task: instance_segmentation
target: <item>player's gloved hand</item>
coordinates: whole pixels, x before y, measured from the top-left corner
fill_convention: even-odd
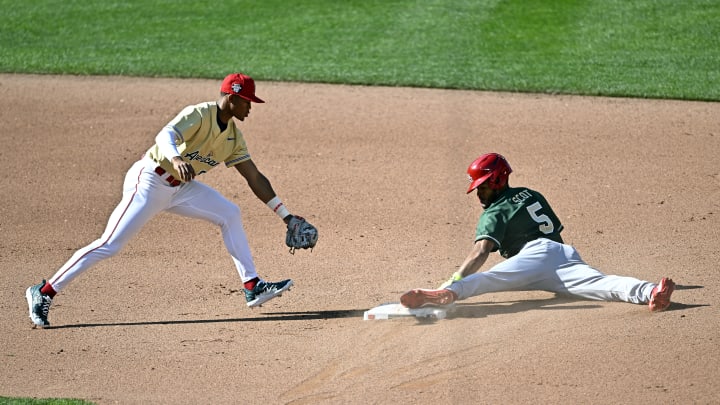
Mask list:
[[[290,253],[293,255],[296,249],[311,249],[316,245],[318,238],[318,229],[302,217],[293,215],[287,223],[286,244],[290,249]]]
[[[438,289],[444,289],[451,285],[453,282],[458,281],[462,279],[460,272],[455,272],[450,278],[442,284],[440,285]]]

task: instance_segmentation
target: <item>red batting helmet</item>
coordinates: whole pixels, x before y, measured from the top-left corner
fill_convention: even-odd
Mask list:
[[[485,182],[487,181],[490,188],[494,190],[499,190],[507,185],[509,174],[513,171],[507,161],[502,155],[495,153],[487,153],[477,158],[467,169],[467,173],[471,183],[467,191],[468,194]]]

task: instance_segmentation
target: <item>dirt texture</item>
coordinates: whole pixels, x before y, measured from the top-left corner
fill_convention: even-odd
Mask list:
[[[219,167],[199,178],[239,204],[260,276],[272,280],[293,278],[293,290],[257,309],[247,309],[238,276],[214,225],[164,213],[153,219],[122,252],[86,272],[55,298],[49,317],[52,329],[32,329],[24,294],[27,287],[51,276],[74,252],[100,236],[120,196],[124,173],[151,144],[158,130],[184,106],[218,98],[219,80],[196,80],[16,75],[0,75],[1,157],[4,167],[0,213],[0,337],[0,396],[75,397],[103,404],[353,403],[374,404],[624,403],[720,404],[720,315],[717,304],[720,227],[720,103],[492,93],[486,92],[259,82],[256,93],[268,103],[254,105],[250,117],[240,124],[254,160],[292,212],[306,217],[321,230],[317,249],[289,254],[284,244],[284,224],[252,193],[236,171]],[[364,322],[363,311],[398,299],[408,288],[435,288],[458,268],[471,246],[481,208],[474,195],[466,195],[466,167],[476,156],[489,151],[504,153],[514,170],[509,183],[541,190],[565,224],[564,241],[576,246],[587,262],[606,273],[632,276],[655,282],[668,275],[679,284],[669,311],[651,314],[645,305],[574,300],[539,291],[491,293],[460,302],[453,317],[431,323],[409,318]],[[496,253],[484,269],[502,260]]]

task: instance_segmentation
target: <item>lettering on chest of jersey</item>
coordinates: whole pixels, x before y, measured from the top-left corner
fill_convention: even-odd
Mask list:
[[[519,204],[523,203],[527,199],[532,197],[532,194],[527,190],[523,190],[517,194],[512,197],[511,200],[514,203]]]
[[[210,156],[204,156],[200,155],[198,151],[193,152],[184,154],[184,157],[188,158],[192,161],[195,160],[201,163],[204,163],[214,167],[215,166],[219,164],[220,163],[216,161]]]

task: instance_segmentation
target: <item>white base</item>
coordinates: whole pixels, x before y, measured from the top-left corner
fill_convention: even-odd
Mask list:
[[[404,317],[409,317],[413,316],[419,318],[444,319],[453,308],[453,305],[443,306],[436,306],[411,309],[405,307],[399,303],[386,303],[364,312],[364,320],[383,320]]]

